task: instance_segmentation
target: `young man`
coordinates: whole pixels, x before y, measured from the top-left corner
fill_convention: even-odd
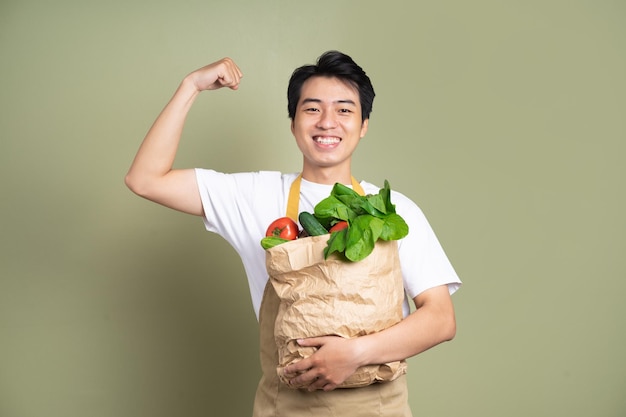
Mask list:
[[[235,248],[241,257],[247,274],[255,313],[260,320],[263,376],[255,402],[255,416],[275,415],[279,411],[290,416],[307,415],[317,409],[322,415],[410,415],[405,378],[355,389],[334,389],[364,364],[379,364],[406,359],[454,337],[456,329],[454,311],[450,295],[460,286],[460,282],[423,214],[413,202],[398,192],[392,192],[392,201],[409,226],[409,235],[400,241],[398,247],[405,291],[415,304],[416,310],[410,315],[408,301],[404,303],[404,320],[380,333],[349,339],[331,336],[309,338],[299,342],[301,346],[313,346],[319,348],[313,355],[284,369],[292,384],[306,389],[293,389],[277,383],[275,368],[275,347],[271,336],[272,308],[266,289],[268,278],[265,266],[265,254],[259,243],[270,222],[285,215],[289,192],[299,173],[257,172],[228,174],[206,169],[172,169],[187,113],[200,92],[226,87],[237,91],[243,74],[230,58],[224,58],[187,75],[147,134],[126,177],[127,186],[140,196],[171,208],[202,217],[207,230],[220,234]],[[306,65],[295,70],[288,86],[288,108],[293,136],[303,156],[300,186],[299,210],[312,212],[315,205],[329,194],[335,182],[361,187],[366,194],[376,194],[380,188],[366,182],[354,183],[351,172],[351,157],[360,140],[367,132],[374,94],[368,75],[348,56],[334,50],[321,55],[316,65]]]

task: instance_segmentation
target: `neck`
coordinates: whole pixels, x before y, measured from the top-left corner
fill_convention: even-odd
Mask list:
[[[305,166],[302,171],[302,178],[310,182],[321,184],[333,185],[336,183],[351,184],[351,178],[352,178],[350,169],[324,168],[309,169]]]

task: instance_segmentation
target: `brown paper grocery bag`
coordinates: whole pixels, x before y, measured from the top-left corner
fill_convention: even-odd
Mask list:
[[[280,300],[280,306],[276,320],[274,333],[279,355],[278,376],[286,383],[283,373],[285,367],[311,355],[316,349],[300,347],[295,340],[302,338],[330,335],[352,338],[380,331],[393,325],[403,319],[402,306],[404,291],[396,241],[385,242],[379,241],[371,254],[362,261],[352,262],[335,253],[325,260],[323,254],[330,234],[299,239],[276,246],[266,251],[266,265],[270,280]],[[405,360],[389,363],[361,367],[339,387],[343,388],[364,386],[377,382],[390,381],[405,373],[407,366]]]

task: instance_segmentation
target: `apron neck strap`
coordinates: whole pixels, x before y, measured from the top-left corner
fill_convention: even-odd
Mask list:
[[[299,174],[293,182],[290,188],[287,205],[287,211],[286,215],[292,219],[297,222],[299,211],[300,189],[302,177],[302,174]],[[363,188],[361,186],[356,179],[352,175],[351,179],[352,185],[354,191],[361,195],[365,195]]]

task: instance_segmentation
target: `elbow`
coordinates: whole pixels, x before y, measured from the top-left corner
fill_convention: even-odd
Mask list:
[[[452,341],[456,335],[456,331],[457,329],[455,315],[453,310],[442,315],[440,326],[440,338],[442,342]]]
[[[124,178],[124,182],[127,188],[136,193],[137,187],[135,178],[130,174],[132,173],[128,172]]]
[[[134,193],[140,196],[145,197],[147,194],[145,183],[146,182],[142,181],[130,172],[128,172],[124,178],[124,182],[127,187]]]
[[[452,315],[452,317],[446,320],[446,321],[442,327],[443,327],[443,332],[442,336],[444,342],[453,340],[456,335],[456,321],[454,315]]]

